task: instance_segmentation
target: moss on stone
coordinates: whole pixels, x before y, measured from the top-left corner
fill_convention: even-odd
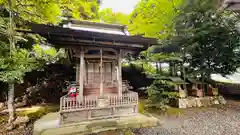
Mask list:
[[[117,126],[117,122],[115,121],[106,121],[104,122],[95,122],[88,125],[86,127],[90,129],[90,128],[103,127],[101,128],[109,127],[113,127]]]
[[[182,115],[184,113],[184,109],[180,108],[177,108],[171,107],[166,110],[166,114],[171,116],[172,115]]]
[[[111,130],[115,130],[126,131],[123,129],[138,128],[145,126],[149,127],[150,126],[157,126],[158,120],[158,119],[151,117],[146,116],[141,114],[127,117],[121,117],[117,119],[111,119],[105,120],[107,119],[89,121],[85,123],[81,122],[72,124],[67,124],[56,128],[55,121],[56,120],[59,114],[57,113],[53,113],[51,114],[47,114],[49,115],[43,117],[34,124],[34,131],[37,132],[42,132],[42,135],[62,134],[66,134],[66,135],[74,133],[82,134],[86,134],[97,133]],[[42,125],[46,125],[43,123],[46,123],[51,124],[46,127],[41,127]],[[54,118],[54,119],[49,120],[48,116],[49,117]],[[127,131],[128,134],[131,131]]]
[[[45,106],[39,107],[35,109],[23,111],[17,113],[18,116],[28,116],[30,120],[31,121],[33,121],[31,122],[35,121],[45,115],[52,112],[57,112],[59,109],[59,104],[58,106],[54,105],[56,106]]]
[[[146,99],[140,99],[138,105],[138,112],[142,114],[145,114],[145,109]]]
[[[134,135],[134,133],[130,130],[132,129],[126,129],[124,130],[123,131],[123,135]]]

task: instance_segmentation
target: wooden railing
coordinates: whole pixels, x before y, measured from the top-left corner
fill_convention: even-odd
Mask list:
[[[118,106],[131,105],[138,104],[138,93],[132,92],[128,92],[130,93],[125,93],[121,96],[116,95],[114,96],[108,96],[108,98],[110,102],[110,106]]]
[[[89,108],[89,109],[91,108],[95,108],[97,104],[96,105],[97,99],[97,97],[94,98],[94,97],[89,98],[85,97],[84,98],[80,103],[79,101],[76,96],[76,99],[75,97],[71,97],[63,96],[62,98],[61,96],[60,103],[60,112],[65,111],[71,111],[84,109]]]
[[[60,112],[68,112],[82,110],[101,108],[101,107],[98,106],[99,99],[104,99],[108,102],[105,108],[109,108],[122,106],[133,105],[137,105],[138,103],[138,93],[133,92],[130,92],[122,94],[122,96],[114,95],[106,95],[106,96],[101,98],[98,96],[91,96],[83,97],[81,101],[81,99],[64,96],[60,99]]]

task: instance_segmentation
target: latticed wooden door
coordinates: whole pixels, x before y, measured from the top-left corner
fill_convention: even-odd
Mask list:
[[[89,85],[95,86],[99,86],[101,82],[101,76],[100,67],[100,63],[94,62],[90,62],[92,63],[86,63],[86,84]],[[102,76],[104,86],[112,85],[114,81],[112,80],[114,80],[116,75],[114,74],[116,74],[112,62],[103,62],[103,72],[102,74],[103,78]]]

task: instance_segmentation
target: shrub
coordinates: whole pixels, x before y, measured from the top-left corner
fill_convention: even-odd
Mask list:
[[[148,91],[148,103],[147,107],[153,109],[162,110],[166,110],[168,106],[171,102],[175,101],[178,95],[176,92],[171,92],[171,91],[173,88],[174,84],[172,82],[165,80],[155,80],[152,85],[148,88],[147,93]]]

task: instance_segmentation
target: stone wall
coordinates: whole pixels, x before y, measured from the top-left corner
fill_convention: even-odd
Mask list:
[[[181,99],[178,99],[178,107],[181,108],[197,107],[200,107],[205,106],[203,107],[219,104],[225,104],[227,103],[223,96],[208,97],[208,96],[206,97],[189,97]]]
[[[81,110],[77,111],[78,110],[67,112],[61,113],[61,122],[62,124],[71,123],[79,122],[89,120],[103,118],[117,117],[124,116],[128,116],[133,115],[137,113],[137,105],[132,105],[128,106],[123,106],[108,108],[108,107],[96,109]]]

